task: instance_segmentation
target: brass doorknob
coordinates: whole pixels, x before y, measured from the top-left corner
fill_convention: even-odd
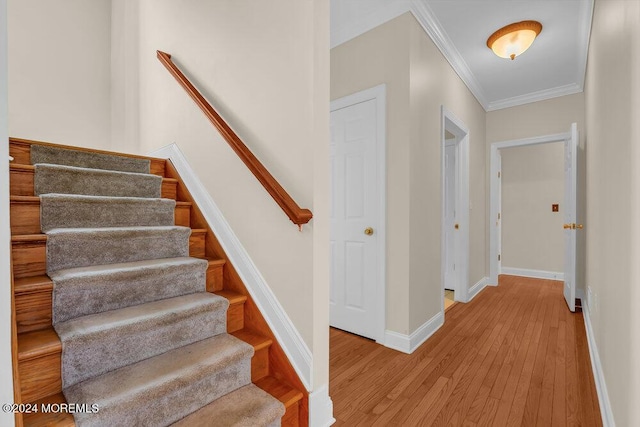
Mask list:
[[[368,227],[364,230],[364,234],[369,236],[372,235],[373,235],[374,231],[372,227]]]
[[[564,224],[563,227],[565,229],[572,229],[572,225],[570,224]]]
[[[583,224],[577,224],[576,227],[578,229],[583,229]]]
[[[457,231],[459,228],[459,224],[456,223],[454,226],[454,227]]]

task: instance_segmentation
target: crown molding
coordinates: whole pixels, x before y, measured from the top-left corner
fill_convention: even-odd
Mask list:
[[[445,31],[426,0],[394,0],[383,7],[367,15],[358,22],[352,25],[346,25],[331,32],[331,49],[352,39],[407,12],[411,12],[423,29],[435,44],[454,70],[477,100],[487,112],[582,92],[584,85],[594,0],[585,0],[582,4],[580,12],[580,45],[578,49],[578,61],[580,65],[576,77],[577,83],[552,88],[504,99],[489,101],[487,96],[474,74]]]
[[[424,30],[438,48],[454,70],[472,93],[485,110],[487,110],[488,101],[486,96],[475,76],[459,52],[442,27],[432,10],[424,0],[411,0],[411,11]]]
[[[576,83],[565,85],[513,97],[490,102],[485,108],[487,112],[521,105],[545,100],[558,97],[582,92],[583,88]]]
[[[580,19],[579,38],[580,45],[578,47],[578,62],[579,66],[578,70],[577,81],[581,92],[584,88],[584,85],[586,72],[588,53],[590,40],[592,17],[593,19],[594,4],[594,0],[586,0],[582,5],[579,18]]]

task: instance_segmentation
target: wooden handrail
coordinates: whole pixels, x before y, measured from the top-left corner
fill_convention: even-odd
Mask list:
[[[191,83],[173,62],[170,54],[157,50],[157,56],[160,61],[167,69],[195,102],[209,120],[217,129],[235,152],[291,220],[294,224],[298,225],[301,231],[302,225],[310,221],[313,215],[309,209],[300,208],[296,203],[264,166],[246,146],[237,135]]]

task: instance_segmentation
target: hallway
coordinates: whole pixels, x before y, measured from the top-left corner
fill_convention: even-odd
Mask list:
[[[381,346],[369,340],[334,329],[330,333],[330,389],[337,426],[434,425],[496,426],[513,425],[563,426],[567,425],[600,426],[601,422],[582,313],[571,314],[563,298],[561,282],[501,275],[500,287],[487,287],[469,304],[457,304],[447,311],[444,326],[410,356]]]

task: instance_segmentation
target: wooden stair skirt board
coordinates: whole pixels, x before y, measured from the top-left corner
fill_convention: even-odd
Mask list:
[[[46,273],[46,235],[40,233],[40,199],[34,196],[34,167],[31,163],[31,145],[65,148],[81,152],[116,155],[122,157],[150,159],[150,173],[162,176],[161,198],[176,200],[175,224],[192,228],[189,244],[190,257],[207,259],[206,290],[229,300],[227,315],[227,332],[252,346],[255,352],[251,360],[251,379],[253,383],[270,394],[284,404],[286,411],[282,419],[282,426],[308,426],[308,394],[278,342],[250,296],[236,271],[170,161],[161,159],[107,152],[14,138],[10,138],[10,154],[14,159],[10,166],[10,218],[12,237],[13,297],[14,339],[12,344],[14,357],[14,379],[16,403],[66,403],[62,393],[61,366],[61,341],[52,326],[52,301],[53,283]],[[48,425],[53,426],[75,426],[73,415],[65,413],[40,413],[16,415],[16,426]]]

